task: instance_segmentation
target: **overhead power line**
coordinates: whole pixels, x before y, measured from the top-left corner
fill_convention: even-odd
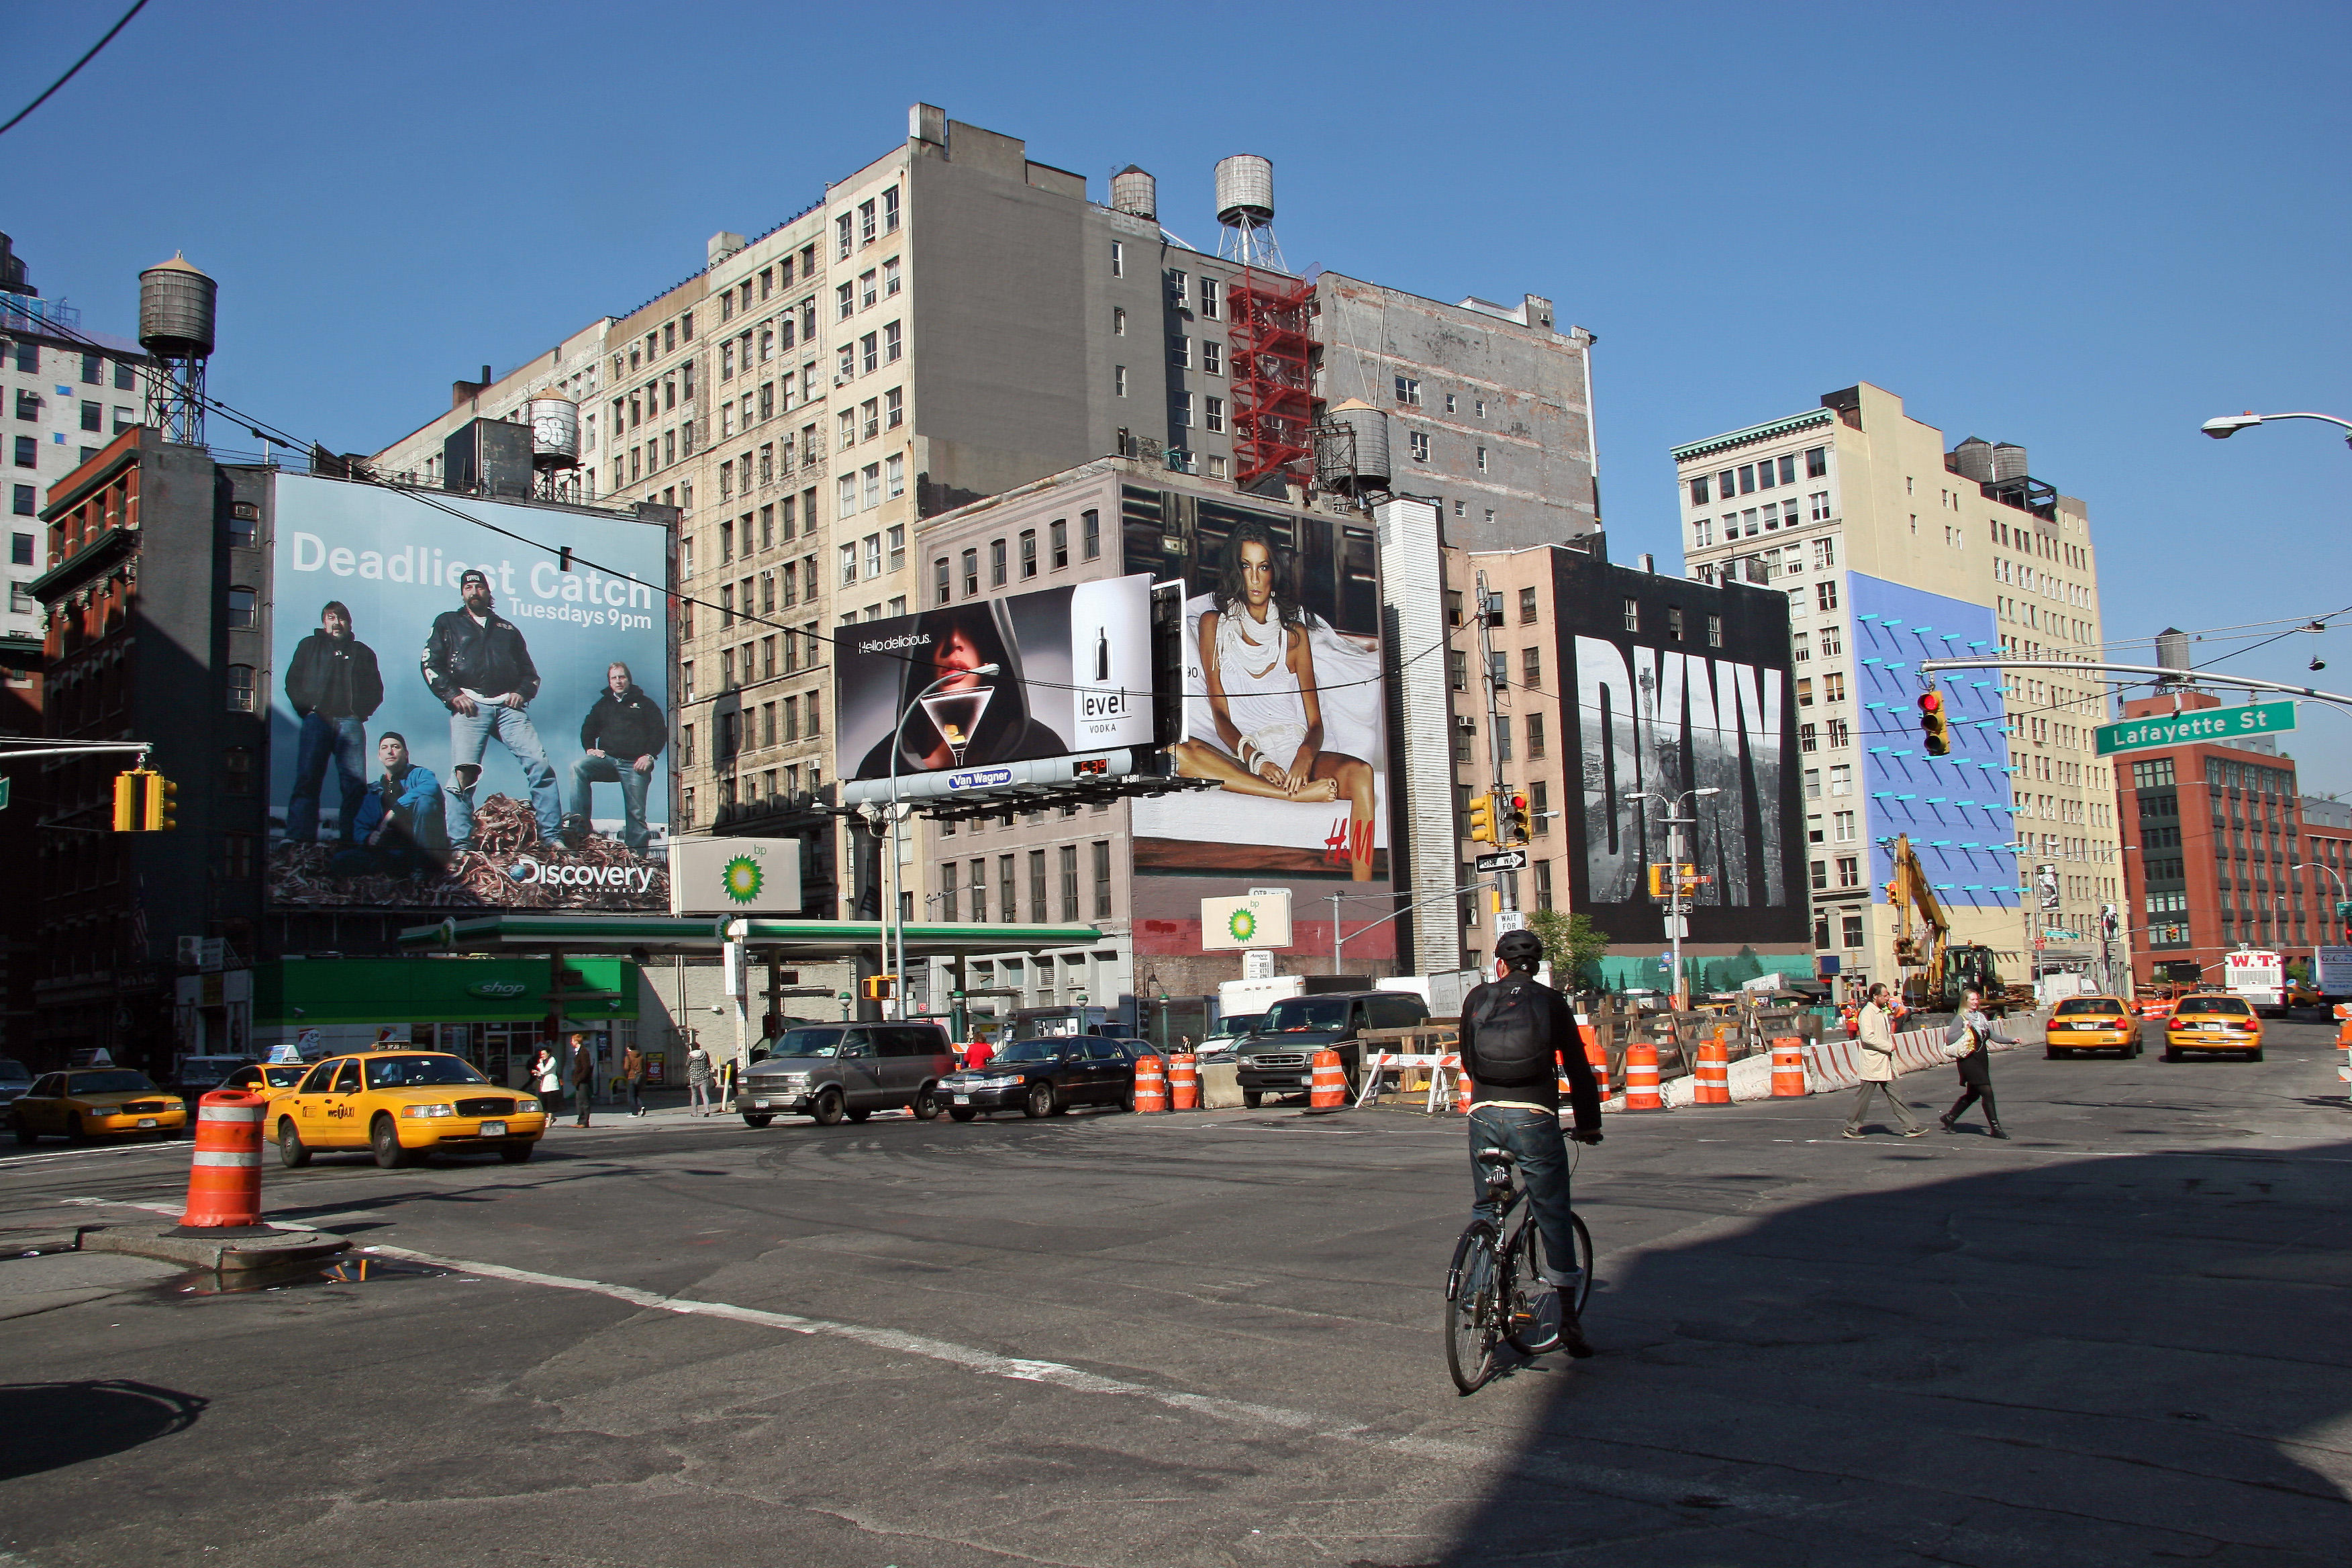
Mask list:
[[[101,51],[146,5],[149,0],[136,0],[130,9],[81,57],[55,81],[20,111],[0,126],[0,134],[4,134],[30,115],[69,81]]]

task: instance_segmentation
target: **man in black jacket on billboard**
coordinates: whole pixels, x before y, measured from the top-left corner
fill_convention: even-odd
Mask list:
[[[340,791],[339,839],[351,845],[359,807],[367,792],[366,721],[383,702],[383,688],[375,654],[354,637],[350,611],[341,601],[330,601],[320,610],[320,626],[299,641],[289,661],[285,682],[288,700],[299,725],[295,776],[287,805],[286,837],[289,843],[307,844],[316,841],[324,776],[331,761],[336,769]]]
[[[475,817],[474,793],[488,742],[495,736],[521,765],[541,835],[551,843],[559,833],[562,805],[555,773],[526,710],[540,689],[540,679],[520,630],[495,612],[491,587],[483,571],[468,569],[460,575],[463,607],[440,614],[434,621],[421,659],[424,679],[450,711],[451,775],[447,829],[454,849],[471,848]]]
[[[645,808],[654,764],[667,740],[667,720],[657,703],[634,683],[628,665],[616,661],[608,667],[607,686],[584,719],[580,736],[584,753],[571,765],[571,815],[566,823],[567,834],[575,840],[593,830],[593,784],[613,781],[620,785],[625,811],[623,843],[634,852],[646,850],[649,837]]]

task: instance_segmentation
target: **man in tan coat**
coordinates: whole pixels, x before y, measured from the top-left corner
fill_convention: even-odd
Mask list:
[[[1883,1095],[1894,1116],[1905,1126],[1905,1138],[1922,1136],[1926,1130],[1895,1089],[1895,1070],[1894,1021],[1887,986],[1883,984],[1874,985],[1858,1018],[1859,1076],[1861,1080],[1853,1108],[1841,1136],[1854,1140],[1864,1136],[1860,1129],[1874,1093]]]

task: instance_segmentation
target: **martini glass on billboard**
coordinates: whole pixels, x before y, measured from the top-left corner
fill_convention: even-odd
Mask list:
[[[994,692],[992,686],[981,684],[938,692],[919,698],[921,707],[950,750],[951,766],[961,767],[973,736]]]

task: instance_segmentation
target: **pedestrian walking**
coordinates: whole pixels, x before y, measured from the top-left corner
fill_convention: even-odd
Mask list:
[[[553,1051],[543,1046],[538,1051],[528,1071],[527,1083],[541,1099],[545,1111],[551,1121],[561,1114],[562,1068]]]
[[[1855,1101],[1841,1136],[1849,1139],[1862,1139],[1861,1126],[1874,1095],[1883,1096],[1892,1114],[1903,1124],[1905,1138],[1918,1138],[1926,1130],[1895,1088],[1895,1072],[1894,1017],[1885,984],[1872,985],[1867,1000],[1856,1016],[1855,1040],[1860,1048],[1859,1084]]]
[[[987,1067],[992,1056],[992,1048],[986,1039],[977,1037],[968,1043],[964,1052],[961,1065],[968,1069],[980,1069]]]
[[[597,1068],[594,1050],[586,1033],[574,1033],[570,1039],[572,1054],[571,1077],[574,1090],[576,1115],[575,1125],[585,1128],[591,1125],[591,1113]]]
[[[629,1115],[641,1118],[646,1113],[642,1100],[642,1089],[646,1068],[646,1058],[640,1050],[633,1044],[626,1048],[624,1056],[622,1076],[625,1081]]]
[[[1963,1092],[1949,1110],[1938,1118],[1945,1132],[1956,1131],[1956,1120],[1972,1105],[1981,1100],[1990,1137],[2005,1140],[2011,1137],[2000,1125],[1990,1077],[1990,1044],[1996,1042],[2016,1045],[1981,1009],[1982,995],[1973,988],[1965,993],[1963,1008],[1945,1033],[1946,1047],[1962,1047],[1955,1061]]]
[[[689,1105],[691,1113],[697,1116],[705,1116],[712,1113],[711,1092],[713,1082],[712,1064],[707,1052],[698,1040],[689,1043],[687,1059],[687,1075],[690,1096]]]

